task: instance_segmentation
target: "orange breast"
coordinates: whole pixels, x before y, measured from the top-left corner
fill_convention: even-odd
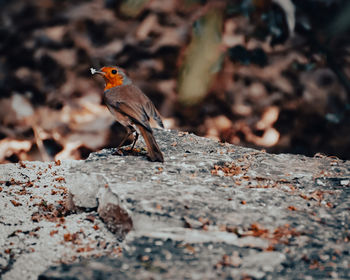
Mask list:
[[[121,75],[118,74],[114,76],[106,75],[105,77],[106,85],[104,89],[105,90],[107,90],[114,87],[119,86],[123,84],[123,79]]]

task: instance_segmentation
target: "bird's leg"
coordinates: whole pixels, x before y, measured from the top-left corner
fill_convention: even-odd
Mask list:
[[[131,133],[132,135],[133,131],[133,130],[129,128],[131,127],[125,127],[126,131],[126,132],[123,139],[122,140],[117,147],[117,151],[113,154],[115,155],[119,155],[122,156],[123,154],[120,150],[120,146],[121,148],[130,135]]]
[[[131,133],[128,129],[127,132],[124,137],[120,143],[117,148],[120,149],[118,148],[122,147],[125,142],[128,138],[132,132]]]
[[[139,135],[137,131],[135,131],[135,133],[134,140],[132,145],[131,150],[132,151],[135,145],[137,140],[138,140],[138,137]]]

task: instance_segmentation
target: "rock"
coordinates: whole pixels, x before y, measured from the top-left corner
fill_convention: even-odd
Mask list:
[[[243,257],[242,263],[243,263],[242,267],[245,268],[256,269],[260,269],[265,272],[272,272],[277,269],[276,267],[281,265],[286,259],[285,255],[279,252],[261,252],[253,255],[252,256],[250,255],[244,258]]]
[[[71,198],[66,183],[66,176],[70,167],[80,162],[67,160],[60,163],[36,162],[23,162],[19,164],[11,164],[1,165],[0,172],[0,279],[35,279],[50,266],[59,263],[71,262],[81,257],[87,257],[108,255],[115,256],[118,252],[118,241],[112,233],[105,227],[103,221],[93,212],[70,212],[67,205]],[[88,218],[92,215],[96,215],[95,219]]]
[[[72,197],[73,204],[77,207],[84,208],[97,208],[98,204],[97,199],[97,194],[100,188],[104,188],[107,182],[101,174],[93,174],[95,173],[87,174],[83,174],[76,173],[72,174],[68,174],[65,178],[70,193]]]
[[[99,216],[103,221],[111,232],[115,234],[120,238],[124,238],[127,233],[133,228],[133,222],[129,215],[127,211],[121,207],[121,205],[117,196],[111,192],[108,186],[99,190],[99,204],[97,212],[98,212]]]
[[[62,165],[48,168],[48,163],[24,163],[25,167],[17,165],[4,165],[0,172],[3,176],[0,194],[0,231],[5,233],[1,239],[0,261],[3,279],[23,279],[23,272],[35,279],[76,279],[115,279],[116,275],[121,279],[239,279],[246,277],[258,279],[296,279],[337,277],[345,279],[349,277],[347,256],[350,252],[348,222],[350,218],[349,209],[350,201],[348,181],[350,177],[350,162],[327,157],[317,158],[283,154],[275,155],[251,149],[220,143],[185,133],[155,130],[155,136],[165,156],[165,163],[148,162],[141,140],[133,153],[126,156],[114,156],[115,149],[110,149],[91,154],[87,160],[74,162],[62,161]],[[68,211],[59,203],[70,198],[79,211]],[[38,171],[46,174],[37,179]],[[30,180],[34,180],[32,187],[26,185]],[[33,202],[29,197],[40,196]],[[67,264],[57,265],[60,261]]]

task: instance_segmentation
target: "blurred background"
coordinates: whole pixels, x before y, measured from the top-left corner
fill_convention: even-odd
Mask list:
[[[350,44],[349,40],[350,14],[350,2],[337,0],[245,0],[239,1],[211,0],[92,0],[88,1],[48,0],[0,0],[0,163],[23,160],[84,159],[92,152],[107,147],[116,147],[123,132],[102,102],[103,80],[90,74],[89,67],[99,68],[105,65],[118,65],[126,69],[133,80],[150,98],[162,114],[166,127],[191,132],[221,141],[249,147],[256,147],[275,153],[287,152],[313,156],[317,153],[336,156],[343,159],[350,159]]]

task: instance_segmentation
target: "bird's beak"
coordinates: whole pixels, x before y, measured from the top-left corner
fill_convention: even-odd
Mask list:
[[[100,70],[97,70],[93,68],[90,68],[90,71],[92,75],[96,74],[100,74],[104,76],[105,74],[106,73]]]

